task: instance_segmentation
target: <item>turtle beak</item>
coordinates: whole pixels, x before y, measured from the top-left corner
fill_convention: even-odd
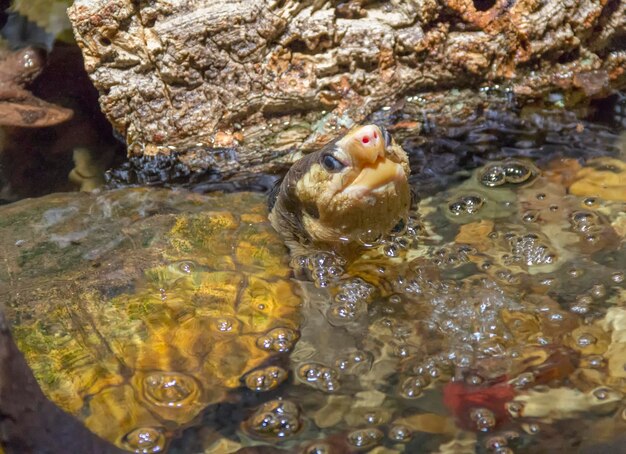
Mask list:
[[[353,130],[337,143],[350,156],[354,168],[360,171],[356,178],[347,186],[346,191],[366,194],[389,183],[406,179],[405,172],[401,165],[387,158],[385,151],[385,136],[380,128],[375,125],[366,125]]]

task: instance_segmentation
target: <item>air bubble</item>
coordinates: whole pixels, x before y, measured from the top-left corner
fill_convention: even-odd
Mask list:
[[[576,278],[581,276],[583,274],[583,270],[578,268],[572,268],[568,270],[568,274],[572,277]]]
[[[402,425],[394,425],[389,429],[388,436],[392,441],[404,443],[409,441],[412,437],[412,433],[410,429],[406,426]]]
[[[496,423],[496,419],[494,413],[490,410],[486,408],[474,408],[470,413],[470,419],[475,422],[476,428],[478,431],[485,432],[489,431],[495,427]]]
[[[557,324],[562,322],[564,318],[563,314],[558,312],[552,312],[548,314],[548,320]]]
[[[570,312],[580,315],[583,315],[588,313],[590,309],[589,305],[582,303],[578,302],[580,303],[576,303],[570,307]]]
[[[430,378],[423,375],[419,375],[421,376],[409,377],[402,383],[400,392],[403,397],[410,399],[414,399],[420,397],[422,393],[424,388],[430,384]]]
[[[480,195],[474,194],[469,194],[460,196],[455,200],[448,203],[448,209],[453,215],[474,214],[478,212],[482,208],[484,204],[484,199]]]
[[[526,181],[532,176],[532,172],[528,165],[520,161],[508,160],[504,162],[506,178],[507,182],[517,184],[522,183]]]
[[[602,388],[598,388],[593,391],[593,395],[599,400],[603,401],[610,397],[611,393],[611,389]]]
[[[165,449],[166,441],[163,429],[155,427],[141,427],[131,431],[123,437],[122,442],[124,445],[132,451],[139,453],[156,453],[161,452]]]
[[[145,399],[152,403],[159,406],[174,407],[181,407],[194,401],[199,394],[200,389],[196,381],[193,377],[181,373],[167,372],[152,372],[143,379],[143,392]]]
[[[504,168],[498,165],[492,165],[485,168],[481,173],[480,178],[480,182],[484,185],[488,187],[495,187],[500,186],[506,183],[506,174]]]
[[[386,422],[386,418],[384,414],[381,412],[371,411],[363,414],[363,422],[367,425],[378,425],[383,423]]]
[[[588,197],[583,200],[583,203],[587,206],[593,206],[597,204],[597,199],[592,197]]]
[[[513,401],[506,404],[506,408],[509,414],[514,418],[518,418],[522,416],[522,412],[524,408],[524,405],[520,402]]]
[[[581,232],[587,232],[593,229],[599,222],[597,215],[591,212],[587,211],[574,211],[570,216],[570,223],[574,231]]]
[[[473,214],[480,210],[484,204],[483,198],[477,195],[467,195],[462,199],[466,206],[466,212],[469,214]]]
[[[356,320],[366,313],[367,309],[367,306],[365,302],[358,302],[356,303],[335,304],[328,308],[326,313],[326,317],[331,325],[336,326],[343,326]]]
[[[577,295],[574,305],[571,307],[570,311],[575,313],[582,314],[587,313],[590,307],[593,303],[593,299],[588,295]]]
[[[552,286],[556,281],[556,279],[555,278],[547,277],[549,278],[545,278],[540,281],[540,284],[544,286]]]
[[[459,368],[470,368],[473,362],[473,357],[471,353],[465,353],[459,352],[461,353],[456,354],[453,361],[454,361],[454,365]],[[458,329],[457,327],[454,327],[454,329],[449,331],[454,331]]]
[[[244,423],[246,428],[255,435],[267,438],[282,439],[293,435],[301,429],[300,412],[297,406],[293,403],[286,400],[279,399],[267,402],[257,409],[251,417]]]
[[[406,345],[399,345],[393,348],[393,355],[400,358],[406,358],[410,357],[413,349],[410,346]]]
[[[317,363],[306,363],[298,368],[298,376],[301,381],[322,391],[331,393],[337,391],[340,385],[339,378],[339,374],[336,370]]]
[[[373,362],[373,356],[371,353],[364,351],[357,350],[336,360],[335,365],[342,373],[355,374],[364,373],[370,370]]]
[[[529,434],[534,435],[538,434],[540,431],[540,426],[536,423],[529,423],[527,424],[522,424],[522,429]]]
[[[466,208],[463,203],[459,201],[451,202],[448,206],[449,211],[453,214],[456,215],[461,215],[465,213],[466,212]]]
[[[487,450],[494,451],[507,447],[508,442],[506,438],[500,435],[496,435],[485,440],[484,445]]]
[[[287,378],[288,374],[285,370],[277,366],[271,366],[258,370],[252,372],[246,376],[245,381],[246,387],[254,391],[261,392],[269,391],[277,388]]]
[[[591,368],[598,369],[603,368],[605,365],[605,359],[600,355],[590,355],[582,359],[584,364],[585,362],[587,366]]]
[[[507,447],[501,447],[503,448],[499,448],[494,451],[494,454],[514,454],[514,452],[511,448]]]
[[[436,367],[432,367],[428,372],[429,376],[433,379],[437,379],[441,377],[442,375],[442,373],[440,369]]]
[[[390,296],[389,295],[388,301],[389,303],[394,304],[398,304],[402,302],[402,297],[399,295],[395,294]]]
[[[407,230],[408,222],[408,220],[404,219],[400,219],[396,225],[394,227],[391,232],[394,235],[400,236],[405,234]]]
[[[296,332],[288,328],[279,327],[273,329],[266,334],[257,339],[257,346],[264,350],[270,350],[281,353],[290,352],[299,336]]]
[[[322,442],[317,442],[312,445],[307,446],[303,452],[303,454],[331,454],[334,452],[332,446],[326,443]]]
[[[525,213],[524,213],[522,217],[522,220],[527,223],[532,223],[537,221],[538,217],[538,213],[535,211],[529,211]]]
[[[358,448],[369,448],[374,446],[378,444],[383,437],[383,433],[379,429],[375,428],[369,428],[363,429],[356,430],[348,434],[347,439],[350,444]]]
[[[479,179],[482,184],[488,187],[494,187],[501,186],[507,183],[512,184],[520,184],[530,181],[532,177],[539,172],[529,163],[514,159],[508,159],[501,162],[488,165],[483,168],[479,175]]]
[[[384,254],[389,257],[396,257],[399,255],[399,251],[397,246],[393,244],[389,244],[384,247]]]
[[[602,298],[606,296],[606,289],[604,285],[602,284],[597,284],[593,285],[590,292],[593,297],[598,299]]]
[[[577,345],[583,348],[594,344],[598,341],[597,340],[594,336],[588,333],[584,333],[579,336],[577,340]]]
[[[516,388],[520,389],[525,388],[531,385],[535,381],[535,377],[533,373],[529,372],[524,372],[526,373],[522,373],[512,380],[511,379],[510,384]]]
[[[292,260],[292,267],[296,269],[308,269],[311,277],[317,287],[326,287],[340,278],[344,271],[345,260],[334,254],[326,252],[320,252],[307,256],[300,256]]]
[[[401,249],[408,249],[410,245],[408,240],[405,238],[395,238],[394,241],[395,246]]]
[[[371,229],[367,230],[359,233],[357,238],[360,244],[366,248],[373,248],[381,244],[383,237],[378,231]]]
[[[555,254],[551,252],[550,247],[543,243],[538,235],[534,233],[530,233],[520,236],[513,233],[507,233],[505,237],[509,242],[512,253],[517,262],[521,262],[528,266],[548,264],[553,263],[556,258]]]
[[[236,319],[224,317],[221,317],[214,320],[214,325],[217,330],[224,333],[228,333],[233,331],[236,326],[238,328],[239,323]]]
[[[179,262],[178,267],[180,271],[186,274],[190,274],[195,271],[195,267],[196,267],[195,263],[192,261],[181,261],[183,262]]]
[[[472,375],[468,375],[465,379],[465,382],[469,385],[475,386],[479,385],[483,383],[483,378],[477,375],[471,374]]]
[[[619,284],[623,282],[624,282],[624,273],[622,272],[613,272],[611,276],[611,280],[616,283]]]
[[[318,380],[322,375],[322,370],[325,367],[319,364],[311,363],[310,364],[306,364],[300,367],[298,371],[298,376],[302,379],[308,382],[314,382]]]

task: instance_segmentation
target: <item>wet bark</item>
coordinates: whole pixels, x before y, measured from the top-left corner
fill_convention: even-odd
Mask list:
[[[271,170],[289,151],[314,149],[377,110],[418,93],[427,100],[429,93],[455,88],[499,87],[517,98],[542,97],[552,91],[579,92],[582,97],[601,96],[612,88],[625,86],[626,1],[618,0],[413,0],[378,1],[362,0],[263,0],[195,0],[76,0],[69,12],[77,40],[83,51],[87,70],[99,91],[102,109],[117,130],[127,139],[130,155],[170,154],[175,148],[179,160],[193,169],[213,169],[223,177],[258,170]]]
[[[6,454],[49,453],[71,452],[76,453],[94,453],[101,454],[122,452],[90,432],[75,419],[58,408],[44,396],[33,375],[11,337],[4,316],[0,310],[0,453],[3,447]]]

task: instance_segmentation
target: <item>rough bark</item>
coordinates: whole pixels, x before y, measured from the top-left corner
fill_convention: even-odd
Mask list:
[[[4,447],[5,454],[52,453],[59,453],[63,452],[105,454],[122,452],[90,432],[77,420],[62,411],[48,400],[43,394],[26,362],[12,339],[3,314],[0,309],[0,453]]]
[[[87,71],[100,92],[101,107],[116,129],[127,139],[130,154],[153,155],[181,151],[180,160],[194,169],[211,168],[227,176],[243,168],[266,168],[291,150],[311,150],[335,137],[356,121],[411,94],[433,92],[452,87],[493,87],[500,84],[518,97],[540,97],[553,90],[579,91],[586,96],[604,95],[610,88],[625,86],[626,1],[620,0],[350,0],[345,2],[317,0],[192,0],[76,0],[69,13],[77,40],[83,51]]]

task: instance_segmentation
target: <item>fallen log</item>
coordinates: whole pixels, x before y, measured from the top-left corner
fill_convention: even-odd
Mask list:
[[[193,170],[210,168],[225,178],[273,168],[290,152],[312,150],[378,110],[416,93],[428,100],[428,94],[454,88],[499,88],[518,98],[542,98],[553,92],[579,92],[583,97],[604,96],[612,89],[626,87],[626,2],[617,0],[399,0],[394,1],[254,0],[76,0],[69,13],[77,41],[83,52],[86,69],[99,92],[102,110],[128,143],[129,155],[168,155],[175,151],[177,159]]]

